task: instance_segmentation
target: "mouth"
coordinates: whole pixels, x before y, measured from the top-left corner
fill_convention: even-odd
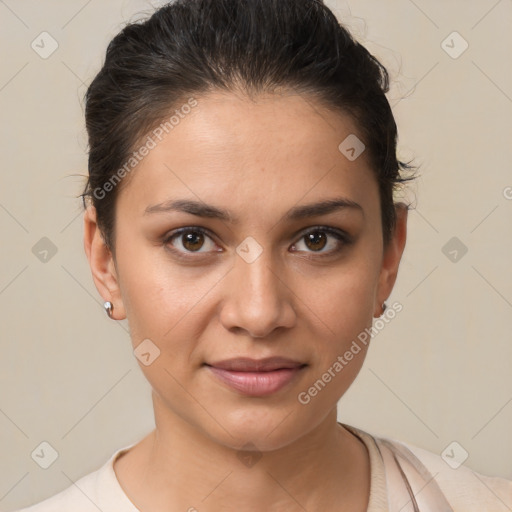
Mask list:
[[[248,396],[266,396],[277,392],[295,380],[307,365],[287,358],[278,357],[261,359],[238,358],[210,363],[204,363],[206,367],[214,377],[229,388]]]

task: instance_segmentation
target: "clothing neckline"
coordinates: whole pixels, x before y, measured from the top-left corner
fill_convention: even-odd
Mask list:
[[[388,504],[386,487],[385,468],[384,463],[380,454],[375,438],[371,435],[355,427],[339,422],[337,423],[343,427],[363,442],[368,451],[370,466],[370,487],[369,500],[367,512],[388,512]],[[112,503],[116,503],[116,508],[122,505],[124,512],[141,512],[128,497],[117,478],[114,468],[115,461],[139,442],[137,441],[121,448],[114,452],[108,460],[100,470],[105,478],[98,478],[99,482],[104,481],[108,494],[112,495]]]
[[[339,424],[361,440],[368,450],[370,463],[370,491],[368,507],[366,512],[389,512],[389,507],[387,495],[387,490],[385,468],[384,462],[381,455],[375,438],[370,434],[355,427],[339,422]]]
[[[136,445],[139,441],[137,441],[121,448],[115,451],[103,467],[105,479],[105,486],[110,494],[113,494],[112,501],[116,506],[114,507],[118,510],[118,506],[122,506],[122,509],[126,512],[141,512],[128,497],[117,478],[114,468],[114,462],[130,449]],[[99,482],[104,479],[98,479]]]

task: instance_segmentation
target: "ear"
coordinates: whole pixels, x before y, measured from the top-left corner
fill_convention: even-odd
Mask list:
[[[396,226],[392,238],[387,246],[384,250],[382,263],[376,297],[377,303],[375,307],[374,316],[376,318],[382,315],[382,304],[388,298],[391,293],[395,283],[401,258],[404,250],[406,241],[408,208],[404,203],[395,203],[396,221]]]
[[[84,247],[89,263],[96,288],[102,297],[104,301],[110,301],[113,305],[112,318],[118,320],[126,318],[125,310],[122,298],[113,256],[110,250],[105,243],[102,236],[96,221],[96,211],[93,205],[89,205],[84,214]]]

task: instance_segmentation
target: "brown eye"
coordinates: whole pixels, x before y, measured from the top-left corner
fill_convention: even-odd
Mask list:
[[[165,245],[171,245],[172,249],[180,253],[199,253],[203,254],[209,252],[215,252],[216,245],[210,236],[202,228],[182,228],[170,234],[164,241]]]
[[[326,255],[332,255],[343,250],[344,246],[349,245],[352,241],[351,235],[341,230],[335,228],[319,226],[306,232],[293,247],[295,251],[304,252],[312,254],[316,253],[320,256]],[[299,247],[302,243],[305,247],[305,249],[300,249]]]
[[[204,236],[202,233],[194,232],[190,232],[186,234],[182,234],[182,244],[184,248],[190,251],[196,251],[201,248],[204,242]]]
[[[306,241],[306,246],[312,250],[317,251],[323,249],[327,243],[327,238],[324,232],[319,231],[315,231],[304,236],[304,240]]]

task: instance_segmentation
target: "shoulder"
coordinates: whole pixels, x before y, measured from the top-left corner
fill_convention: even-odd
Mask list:
[[[129,512],[137,510],[124,493],[117,480],[113,467],[114,460],[127,450],[134,445],[129,445],[118,450],[98,469],[82,477],[62,491],[36,504],[14,511],[15,512],[67,512],[71,511],[76,512],[106,512],[122,510]]]
[[[98,499],[97,493],[98,481],[102,470],[100,469],[81,478],[73,484],[57,494],[38,503],[14,512],[58,512],[72,509],[75,512],[97,512],[98,509],[95,503]]]
[[[512,481],[501,477],[495,477],[483,475],[462,464],[452,463],[451,465],[441,456],[419,447],[403,442],[392,439],[375,438],[377,445],[387,444],[394,452],[399,454],[413,464],[418,461],[425,467],[454,510],[467,512],[489,510],[496,512],[504,512],[512,510]],[[448,461],[450,455],[446,455]]]

